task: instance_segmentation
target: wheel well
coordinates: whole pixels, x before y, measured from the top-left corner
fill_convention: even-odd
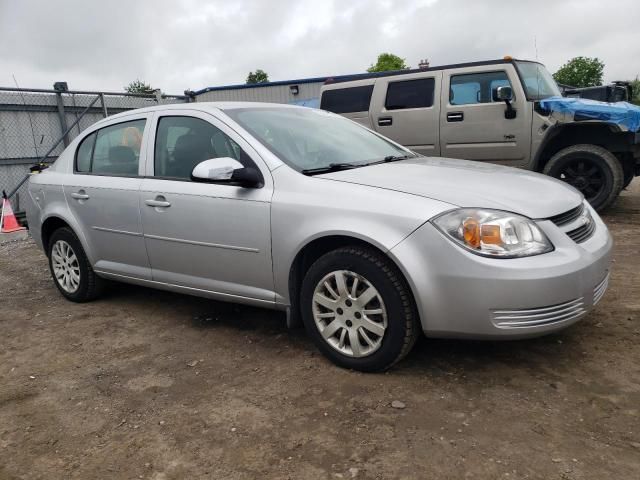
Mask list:
[[[54,231],[60,228],[64,227],[71,228],[65,221],[58,217],[50,217],[45,220],[42,226],[41,231],[41,237],[44,250],[48,255],[49,245],[49,240]]]
[[[338,248],[348,246],[360,246],[372,249],[388,258],[388,255],[379,248],[368,242],[354,237],[337,235],[318,238],[312,241],[300,250],[296,256],[290,268],[288,286],[291,306],[289,324],[293,326],[301,324],[301,314],[299,306],[299,297],[302,281],[305,274],[314,262],[327,253]],[[398,267],[398,272],[404,276],[402,270]],[[390,259],[394,265],[394,260]]]
[[[550,159],[559,151],[571,145],[584,144],[598,145],[610,151],[624,164],[628,157],[628,153],[631,147],[626,132],[615,131],[609,124],[590,123],[592,124],[578,124],[558,125],[551,128],[537,156],[536,166],[535,170],[541,172]]]

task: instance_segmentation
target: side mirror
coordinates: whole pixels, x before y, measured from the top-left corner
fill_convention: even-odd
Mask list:
[[[219,158],[205,160],[196,165],[193,170],[191,176],[193,181],[200,182],[221,183],[240,186],[248,188],[258,188],[262,186],[263,182],[261,174],[256,168],[250,167],[245,168],[239,161],[229,157],[221,157]]]
[[[510,102],[513,98],[513,92],[511,86],[498,86],[493,91],[493,101],[501,101]]]
[[[511,86],[502,85],[493,89],[492,94],[493,101],[504,101],[506,105],[506,109],[504,113],[505,119],[516,119],[516,111],[511,104],[513,97],[513,91]]]

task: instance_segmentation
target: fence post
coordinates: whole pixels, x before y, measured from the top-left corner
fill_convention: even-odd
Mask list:
[[[61,130],[61,132],[67,132],[67,127],[65,111],[64,105],[64,101],[61,92],[56,92],[57,106],[58,110],[58,114]],[[69,140],[68,133],[63,136],[63,142],[65,147],[69,145]]]
[[[103,112],[103,114],[104,118],[108,117],[108,112],[107,107],[105,101],[104,93],[100,93],[99,95],[100,97],[101,105]]]

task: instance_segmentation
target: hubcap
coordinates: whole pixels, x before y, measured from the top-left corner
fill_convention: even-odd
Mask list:
[[[74,293],[79,288],[80,282],[80,270],[78,260],[73,250],[69,244],[62,240],[57,240],[53,246],[51,256],[54,276],[57,282],[64,291],[68,293]]]
[[[368,356],[380,348],[387,326],[387,313],[382,297],[374,286],[364,277],[356,273],[345,270],[340,270],[329,273],[318,283],[314,291],[312,308],[316,326],[326,342],[339,352],[345,355],[358,358]]]
[[[559,178],[573,186],[580,191],[589,202],[595,199],[602,191],[606,184],[606,178],[601,166],[596,162],[588,158],[582,158],[574,160],[567,164],[560,173]]]

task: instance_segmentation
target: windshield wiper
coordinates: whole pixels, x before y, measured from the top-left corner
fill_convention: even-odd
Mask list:
[[[331,163],[327,166],[302,170],[301,173],[308,175],[312,175],[333,172],[349,169],[356,168],[364,165],[363,164],[341,163]]]
[[[385,163],[392,162],[402,160],[409,158],[410,158],[410,155],[406,154],[408,155],[400,155],[396,156],[392,155],[384,157],[383,162],[387,162]]]

